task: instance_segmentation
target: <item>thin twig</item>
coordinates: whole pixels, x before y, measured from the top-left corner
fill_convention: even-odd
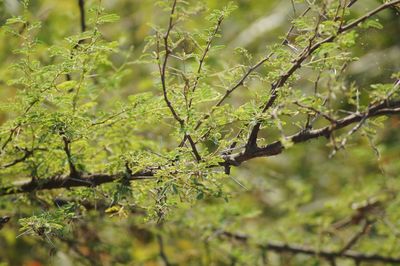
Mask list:
[[[79,174],[73,162],[72,156],[71,153],[71,149],[70,145],[71,143],[70,139],[67,138],[67,136],[63,135],[62,134],[62,138],[64,145],[63,149],[67,157],[67,159],[70,171],[70,176],[73,177],[79,176]]]
[[[202,70],[205,59],[211,47],[212,42],[215,37],[217,34],[221,26],[224,17],[222,14],[218,19],[217,23],[214,30],[207,40],[207,43],[199,62],[199,67],[198,65],[197,73],[194,84],[192,88],[192,92],[194,93],[198,85]],[[192,97],[189,102],[189,108],[191,107],[193,98],[192,100]]]
[[[163,36],[164,46],[165,53],[163,62],[160,64],[160,52],[159,37],[157,32],[157,56],[158,64],[160,75],[162,87],[164,100],[166,104],[173,116],[179,123],[183,128],[184,120],[180,118],[178,114],[174,108],[169,98],[167,90],[166,77],[166,72],[168,60],[169,56],[172,52],[169,47],[168,40],[171,32],[174,26],[173,20],[176,8],[177,0],[174,0],[172,6],[169,20],[169,24],[167,30]]]
[[[165,252],[163,240],[162,236],[159,234],[157,234],[157,239],[159,247],[159,253],[162,260],[165,266],[169,266],[172,264],[169,261],[167,256]]]
[[[81,32],[85,32],[86,30],[85,12],[85,4],[84,0],[78,0],[78,2],[80,13],[80,20],[81,28]]]
[[[190,135],[187,135],[187,138],[189,142],[192,149],[194,155],[198,163],[199,162],[202,160],[200,155],[192,138]]]
[[[364,21],[383,10],[400,3],[400,0],[397,0],[385,3],[352,22],[344,26],[339,27],[336,35],[332,35],[324,39],[319,41],[312,45],[311,40],[315,39],[318,33],[317,29],[319,24],[318,22],[314,35],[310,38],[310,44],[299,54],[298,58],[294,61],[292,65],[284,74],[280,76],[276,82],[272,84],[270,91],[270,96],[268,100],[261,108],[261,112],[264,113],[274,104],[278,96],[278,90],[285,85],[288,80],[297,70],[301,68],[303,62],[313,53],[320,47],[324,44],[332,42],[337,38],[337,36],[357,26]],[[247,143],[247,151],[250,152],[255,149],[259,131],[261,126],[261,122],[258,122],[253,128],[250,133]]]
[[[363,235],[367,234],[369,230],[370,230],[373,223],[372,221],[365,220],[364,226],[363,226],[361,230],[354,235],[347,243],[339,252],[339,254],[342,254],[351,249],[358,241]]]
[[[311,106],[307,106],[302,104],[297,101],[295,101],[294,104],[302,108],[310,110],[315,113],[323,117],[327,120],[332,123],[336,123],[336,120],[328,115],[318,110]]]

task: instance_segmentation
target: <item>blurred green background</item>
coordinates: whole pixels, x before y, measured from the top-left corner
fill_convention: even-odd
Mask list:
[[[317,248],[336,249],[357,231],[357,226],[332,234],[327,234],[322,231],[326,226],[353,214],[352,204],[362,204],[368,200],[383,200],[386,212],[376,225],[372,234],[360,240],[356,248],[364,252],[377,253],[400,257],[399,239],[400,235],[400,199],[396,196],[400,190],[400,117],[391,117],[373,140],[360,135],[332,159],[328,158],[331,151],[324,139],[296,145],[277,157],[255,159],[234,170],[233,175],[237,180],[230,180],[226,185],[232,192],[228,202],[221,199],[200,201],[193,206],[181,206],[169,219],[162,234],[166,254],[171,262],[180,265],[263,265],[261,251],[256,244],[275,240],[280,242],[295,243]],[[162,265],[157,229],[151,221],[146,221],[140,211],[135,210],[126,218],[111,217],[96,212],[73,225],[73,235],[80,243],[72,246],[62,241],[44,241],[31,236],[19,236],[17,217],[13,217],[0,232],[0,260],[6,265],[137,265]],[[237,47],[245,47],[255,58],[266,53],[266,46],[279,42],[287,30],[294,15],[291,0],[272,1],[237,0],[238,9],[222,24],[222,36],[216,43],[227,45],[218,55],[223,64],[243,63],[243,59],[233,51]],[[360,59],[351,64],[346,72],[346,80],[362,87],[375,82],[391,82],[390,76],[400,69],[400,19],[395,10],[388,10],[379,15],[379,20],[384,26],[383,30],[358,30],[359,35],[358,44],[353,52]],[[145,44],[145,38],[153,33],[149,24],[166,25],[168,16],[152,0],[104,0],[100,3],[108,12],[120,15],[119,22],[103,26],[101,30],[107,40],[118,41],[121,50],[127,52],[133,47],[132,61],[139,59]],[[31,0],[29,6],[29,16],[43,23],[38,37],[45,52],[45,46],[62,41],[66,37],[80,32],[78,1]],[[148,65],[132,64],[123,78],[121,86],[104,96],[122,100],[128,95],[138,92],[156,90],[151,72],[155,69]],[[7,85],[8,67],[17,59],[12,51],[19,44],[2,32],[0,36],[0,101],[5,101],[15,95],[14,87]],[[325,265],[326,261],[315,258],[268,252],[267,256],[271,265]],[[9,198],[1,198],[0,215],[10,215],[13,211],[32,215],[40,211],[39,206],[13,206]],[[23,12],[20,2],[15,0],[3,0],[0,9],[0,24],[4,24],[6,19]],[[216,228],[233,232],[245,233],[253,237],[247,244],[221,239],[215,233]],[[378,5],[381,1],[365,0],[356,4],[351,15],[355,17]],[[199,12],[187,25],[188,30],[203,29],[210,26],[204,18],[204,12]],[[230,0],[206,0],[203,8],[213,9],[225,7]],[[124,57],[115,53],[111,58],[117,65],[123,63]],[[248,92],[243,90],[230,101],[242,101]],[[4,111],[0,114],[0,124],[5,122],[11,114]],[[339,260],[337,265],[354,265],[350,260]],[[98,1],[86,1],[87,8],[97,5]],[[295,12],[300,13],[305,7],[297,3]],[[370,146],[376,146],[378,152]]]

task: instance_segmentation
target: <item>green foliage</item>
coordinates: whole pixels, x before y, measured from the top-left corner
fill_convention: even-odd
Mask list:
[[[30,234],[37,235],[41,237],[46,241],[50,241],[50,237],[56,235],[60,235],[65,234],[66,226],[68,223],[72,222],[73,219],[77,218],[75,212],[75,205],[71,205],[56,209],[54,212],[44,212],[39,215],[35,215],[27,218],[23,218],[19,220],[21,226],[20,231],[22,231],[21,235]]]
[[[342,253],[352,249],[363,253],[399,257],[397,225],[399,220],[398,139],[399,83],[396,62],[378,71],[376,80],[370,73],[356,74],[357,63],[370,64],[368,55],[378,49],[396,49],[398,39],[385,32],[398,30],[398,15],[389,6],[371,15],[337,1],[293,1],[278,7],[290,10],[292,21],[251,40],[247,47],[231,47],[238,33],[264,30],[263,18],[250,25],[257,16],[265,16],[273,6],[263,1],[114,1],[102,4],[96,1],[85,1],[85,20],[80,22],[78,4],[61,1],[54,4],[54,10],[42,11],[48,1],[22,2],[17,13],[1,19],[0,58],[4,63],[0,68],[1,94],[5,100],[0,101],[0,190],[2,214],[13,214],[13,221],[2,230],[3,248],[41,250],[38,256],[0,253],[10,265],[26,263],[30,257],[46,265],[52,259],[45,251],[44,243],[51,244],[53,253],[77,265],[152,265],[156,262],[183,265],[265,265],[268,258],[272,265],[326,265],[328,257],[294,255],[271,248],[270,243],[300,244],[318,251],[339,252],[362,229],[359,239]],[[343,229],[335,226],[366,209],[361,218]],[[361,47],[370,39],[386,39],[374,47]],[[338,255],[337,263],[344,266],[348,262]],[[71,7],[75,13],[65,13]]]

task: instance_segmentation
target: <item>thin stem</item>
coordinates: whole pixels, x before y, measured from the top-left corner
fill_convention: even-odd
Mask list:
[[[176,8],[177,0],[174,0],[172,6],[169,20],[169,24],[166,32],[163,37],[165,54],[164,57],[162,64],[158,63],[160,75],[163,93],[164,100],[169,109],[173,116],[179,123],[183,128],[184,124],[184,120],[180,118],[178,114],[172,105],[167,92],[166,76],[166,72],[169,55],[170,55],[172,51],[170,50],[168,42],[169,36],[174,26],[173,22],[173,18],[175,13]],[[159,38],[157,35],[157,58],[159,62],[160,60],[160,51]]]
[[[85,1],[83,0],[78,0],[79,9],[80,13],[80,20],[81,28],[81,32],[85,32],[86,31],[86,27],[85,12]]]
[[[224,17],[222,14],[218,19],[217,23],[214,30],[210,36],[209,37],[206,46],[200,59],[199,64],[197,71],[197,73],[194,84],[192,90],[193,94],[194,93],[198,85],[203,66],[205,59],[211,47],[212,42],[215,37],[217,34],[221,26]],[[192,103],[192,99],[190,99],[189,104],[189,108],[191,107]]]

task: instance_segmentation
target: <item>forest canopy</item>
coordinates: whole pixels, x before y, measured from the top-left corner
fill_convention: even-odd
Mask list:
[[[400,0],[286,0],[282,1],[218,0],[118,0],[22,1],[0,0],[0,265],[400,265],[400,160]]]

